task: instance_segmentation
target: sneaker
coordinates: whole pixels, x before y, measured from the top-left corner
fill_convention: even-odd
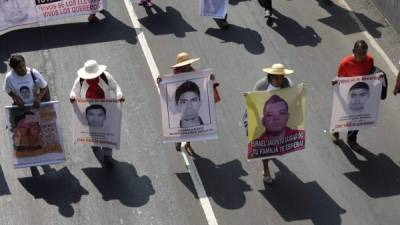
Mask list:
[[[272,15],[271,10],[267,9],[265,11],[265,18],[273,16]]]
[[[98,16],[97,18],[95,14],[91,15],[89,15],[88,20],[89,23],[94,23],[99,21]]]
[[[272,184],[273,182],[273,180],[271,176],[265,176],[264,174],[263,178],[263,182],[267,184]]]
[[[360,152],[363,150],[363,147],[359,145],[356,141],[351,141],[347,140],[349,141],[347,142],[350,148],[354,151],[359,153]]]
[[[185,149],[187,153],[189,156],[193,156],[194,155],[194,151],[189,142],[187,142],[184,147],[185,147]]]
[[[333,132],[335,133],[331,133],[331,138],[333,142],[335,142],[339,141],[339,133],[337,132]]]

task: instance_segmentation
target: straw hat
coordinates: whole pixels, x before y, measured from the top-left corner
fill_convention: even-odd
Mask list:
[[[176,57],[176,64],[172,66],[171,67],[171,68],[175,68],[191,64],[194,62],[198,61],[201,58],[196,58],[192,59],[189,54],[185,52],[180,52]]]
[[[272,67],[268,68],[263,68],[262,71],[269,74],[278,75],[282,75],[282,76],[291,74],[295,71],[289,69],[285,69],[284,65],[280,64],[273,64]]]
[[[89,60],[84,63],[84,67],[80,68],[77,72],[78,76],[83,79],[93,79],[99,76],[106,70],[107,66],[103,65],[99,65],[95,60]]]

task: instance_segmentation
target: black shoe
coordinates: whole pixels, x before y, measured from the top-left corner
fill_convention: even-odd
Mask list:
[[[270,15],[267,19],[266,24],[271,27],[273,26],[274,22],[274,17],[273,19]]]
[[[339,140],[339,133],[337,132],[335,132],[331,134],[331,138],[333,143],[337,143]]]
[[[113,160],[112,155],[104,155],[103,161],[104,165],[105,166],[109,167],[113,166]]]
[[[180,152],[181,150],[181,142],[179,142],[175,143],[175,145],[176,151]]]

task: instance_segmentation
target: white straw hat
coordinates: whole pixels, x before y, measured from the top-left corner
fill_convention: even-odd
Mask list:
[[[262,71],[269,74],[278,75],[282,75],[282,76],[291,74],[295,71],[289,69],[285,69],[284,65],[280,64],[273,64],[272,67],[268,68],[263,68]]]
[[[196,58],[192,59],[189,54],[185,52],[180,52],[176,57],[176,64],[172,66],[171,67],[171,68],[175,68],[183,66],[190,64],[199,60],[201,58]]]
[[[89,60],[84,63],[84,67],[80,68],[77,72],[78,76],[83,79],[93,79],[99,76],[106,70],[107,66],[103,65],[99,65],[95,60]]]

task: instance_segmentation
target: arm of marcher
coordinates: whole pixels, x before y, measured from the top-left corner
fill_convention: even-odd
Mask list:
[[[15,104],[16,104],[20,107],[23,107],[24,105],[24,103],[22,99],[13,92],[11,90],[8,94],[13,100]]]
[[[115,92],[117,99],[119,99],[123,98],[123,94],[121,89],[119,85],[110,73],[106,72],[105,73],[105,74],[107,78],[109,83],[109,87]]]
[[[81,78],[77,77],[74,82],[73,86],[70,93],[70,99],[75,99],[80,96],[80,91],[81,87],[80,83],[80,79]]]

